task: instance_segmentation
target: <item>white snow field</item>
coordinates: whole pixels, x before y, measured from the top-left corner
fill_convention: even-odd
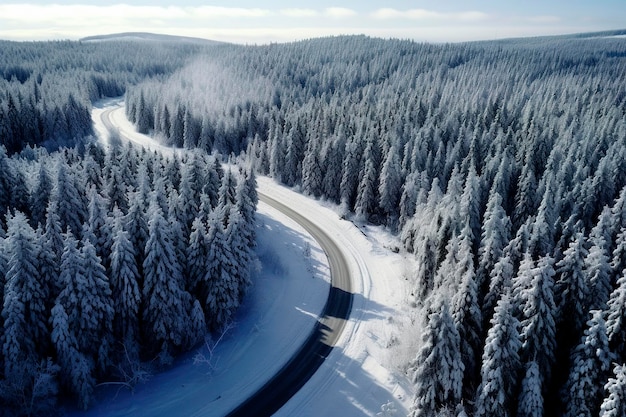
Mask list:
[[[234,325],[214,350],[211,364],[194,364],[193,358],[199,351],[208,357],[206,348],[196,350],[178,359],[170,369],[156,374],[146,383],[136,387],[133,393],[113,385],[99,389],[96,400],[87,412],[71,411],[71,416],[223,416],[257,390],[287,361],[311,330],[328,294],[330,277],[327,259],[318,244],[294,221],[267,205],[259,203],[258,218],[258,253],[262,264],[255,276],[253,285],[236,317]],[[339,343],[310,381],[275,415],[280,416],[405,416],[412,400],[411,385],[402,370],[419,344],[419,310],[409,306],[409,256],[390,250],[397,245],[393,237],[376,227],[358,226],[339,217],[336,208],[311,199],[275,183],[271,178],[258,177],[259,191],[289,206],[316,223],[342,247],[357,278],[353,283],[354,299],[352,313]],[[110,119],[124,136],[138,145],[171,153],[172,149],[158,144],[148,136],[139,134],[124,116],[123,99],[105,101],[95,107],[92,115],[98,134],[105,143],[109,133],[100,116],[107,111],[112,111]]]

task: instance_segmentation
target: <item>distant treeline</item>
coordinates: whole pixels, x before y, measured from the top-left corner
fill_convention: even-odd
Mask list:
[[[147,78],[168,75],[185,63],[186,58],[200,50],[201,46],[184,43],[178,44],[163,44],[155,42],[115,42],[85,43],[65,41],[53,42],[20,42],[0,41],[0,145],[4,145],[10,155],[26,146],[46,143],[71,145],[76,139],[80,139],[92,133],[90,113],[91,103],[104,97],[117,97],[123,95],[127,86]]]

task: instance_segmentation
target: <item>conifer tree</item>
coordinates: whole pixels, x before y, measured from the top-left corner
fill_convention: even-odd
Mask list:
[[[588,312],[589,283],[587,281],[584,271],[584,263],[587,256],[588,252],[584,245],[586,241],[582,233],[578,233],[570,243],[568,248],[564,251],[562,259],[556,263],[556,275],[558,279],[556,283],[555,294],[555,300],[557,304],[557,319],[561,325],[577,338],[582,334]]]
[[[44,163],[40,163],[35,187],[30,196],[31,224],[35,227],[39,224],[44,225],[46,221],[46,212],[52,192],[52,181],[50,175],[49,175]]]
[[[415,368],[412,380],[416,387],[411,417],[433,416],[444,408],[456,406],[461,401],[461,396],[464,367],[460,349],[460,337],[445,300],[435,307],[435,311],[429,314],[427,326],[422,335],[422,346],[414,361]]]
[[[402,195],[402,176],[398,151],[396,146],[392,146],[388,152],[384,163],[381,169],[379,187],[378,186],[379,205],[386,217],[387,225],[394,229],[398,220],[400,199]]]
[[[602,236],[593,241],[585,260],[585,273],[589,290],[587,304],[590,309],[605,309],[611,292],[610,269],[609,258],[606,251],[607,243]]]
[[[476,394],[475,411],[475,417],[493,416],[506,417],[516,415],[513,406],[515,402],[514,396],[517,389],[518,376],[520,369],[519,351],[521,347],[518,330],[519,322],[512,313],[513,308],[509,293],[505,292],[497,304],[487,337],[482,357],[481,376],[481,382]]]
[[[87,217],[86,208],[83,203],[82,198],[71,175],[67,172],[68,168],[64,161],[60,159],[57,165],[57,175],[53,190],[53,198],[57,205],[61,229],[65,231],[71,231],[74,235],[79,236],[82,231],[82,226],[84,221]]]
[[[16,378],[22,366],[34,365],[39,362],[39,358],[45,354],[49,333],[47,325],[48,312],[47,307],[50,288],[41,280],[37,260],[39,249],[37,236],[28,223],[26,216],[19,211],[13,216],[8,217],[8,229],[5,245],[8,261],[6,275],[4,279],[4,301],[2,311],[2,316],[4,327],[2,342],[2,352],[4,359],[4,377],[10,380]]]
[[[602,400],[602,385],[608,376],[609,368],[612,360],[603,313],[595,309],[591,313],[591,318],[587,323],[587,327],[579,344],[574,350],[571,356],[571,367],[568,378],[563,390],[562,397],[565,410],[564,417],[594,416],[599,412]]]
[[[124,340],[127,349],[138,353],[137,343],[139,335],[139,309],[141,305],[141,294],[138,281],[139,276],[136,253],[128,232],[124,229],[124,219],[120,210],[115,210],[114,215],[113,241],[110,258],[110,275],[111,297],[113,301],[114,316],[113,321],[113,332],[117,340]]]
[[[83,265],[84,282],[80,282],[80,278],[66,286],[59,296],[60,301],[66,306],[71,306],[69,316],[70,322],[79,326],[80,331],[77,335],[78,346],[81,352],[94,358],[98,371],[103,372],[110,363],[110,351],[112,343],[112,325],[114,314],[112,295],[109,279],[93,244],[86,237],[82,242],[80,253]],[[75,296],[80,304],[74,304],[75,300],[70,299]]]
[[[555,273],[553,267],[553,258],[546,256],[538,260],[536,268],[531,271],[531,278],[530,287],[520,294],[522,301],[521,310],[521,329],[520,336],[522,341],[521,358],[525,362],[535,361],[539,369],[539,374],[545,386],[549,385],[552,366],[555,362],[556,344],[556,329],[555,320],[556,308],[553,297],[553,277]]]
[[[218,330],[229,321],[233,312],[239,305],[239,289],[236,277],[230,274],[234,271],[233,264],[233,258],[227,243],[222,221],[218,216],[214,215],[209,217],[208,224],[210,247],[208,258],[208,271],[212,281],[206,301],[205,312],[208,318],[207,325],[214,330]]]
[[[610,378],[604,387],[606,393],[608,393],[601,405],[599,417],[618,417],[626,415],[626,370],[624,365],[615,365],[613,372],[614,377]]]
[[[612,349],[621,359],[626,355],[626,266],[617,282],[617,286],[611,294],[607,306],[607,312],[606,325],[609,342]]]
[[[527,363],[524,379],[522,381],[517,413],[517,417],[542,417],[544,413],[543,395],[542,395],[545,378],[541,374],[539,367],[536,361],[533,360]]]
[[[176,254],[175,242],[172,241],[170,225],[165,218],[158,203],[158,195],[153,195],[148,214],[149,236],[145,249],[145,259],[143,265],[144,279],[142,293],[143,303],[142,316],[144,323],[144,339],[148,348],[148,354],[157,354],[161,356],[161,361],[167,361],[171,355],[177,353],[184,344],[187,328],[187,311],[184,304],[182,269]]]

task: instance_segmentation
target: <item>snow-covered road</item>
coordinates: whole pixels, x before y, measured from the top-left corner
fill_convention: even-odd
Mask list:
[[[259,246],[261,261],[273,263],[260,274],[247,302],[238,315],[237,329],[218,347],[220,358],[228,358],[218,364],[219,371],[204,378],[197,378],[198,367],[190,363],[190,357],[182,358],[173,369],[158,375],[132,395],[124,392],[115,395],[104,393],[90,415],[137,415],[172,415],[224,415],[266,382],[297,349],[315,324],[328,292],[329,269],[324,253],[307,232],[286,216],[262,202],[259,206]],[[276,415],[282,416],[335,415],[356,416],[405,415],[411,396],[406,378],[397,368],[402,365],[401,357],[412,349],[412,341],[405,336],[414,334],[415,311],[406,307],[406,259],[384,247],[394,244],[392,238],[374,228],[357,228],[351,223],[340,219],[333,210],[277,184],[268,178],[259,178],[259,192],[287,205],[325,231],[346,255],[351,275],[362,277],[351,286],[353,313],[348,320],[343,319],[344,331],[336,342],[336,346],[312,378]],[[122,103],[120,99],[102,103],[94,109],[93,116],[98,134],[105,141],[112,126],[137,145],[170,153],[174,152],[171,148],[157,144],[152,138],[137,133],[125,117]],[[308,246],[312,248],[310,257],[303,256]],[[111,125],[104,125],[103,118],[111,121]],[[379,415],[384,404],[387,411]]]

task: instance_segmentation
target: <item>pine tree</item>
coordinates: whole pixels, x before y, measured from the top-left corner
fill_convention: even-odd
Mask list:
[[[103,266],[108,270],[110,254],[112,243],[112,232],[111,221],[108,215],[108,200],[100,195],[95,188],[90,189],[89,215],[83,232],[83,236],[90,240],[102,262]]]
[[[44,163],[40,163],[35,187],[31,193],[30,198],[31,224],[35,227],[39,224],[44,225],[46,221],[46,212],[49,201],[51,197],[53,184],[50,175],[49,175]]]
[[[358,218],[368,221],[372,220],[376,214],[376,209],[378,206],[378,175],[375,157],[376,150],[375,149],[376,145],[373,140],[368,140],[363,158],[363,166],[359,176],[360,180],[358,184],[354,211]]]
[[[154,195],[150,204],[149,213],[149,236],[145,249],[145,259],[143,265],[144,279],[142,293],[144,305],[142,315],[144,323],[144,339],[148,347],[148,353],[161,355],[161,361],[166,361],[168,356],[178,352],[185,341],[187,321],[187,313],[184,303],[182,268],[177,258],[175,244],[170,235],[170,225],[164,217],[161,208],[157,202],[158,197]]]
[[[345,156],[342,165],[342,176],[340,186],[340,195],[341,203],[345,211],[352,211],[356,202],[357,188],[359,183],[357,174],[359,170],[362,151],[358,140],[348,140],[345,145]]]
[[[225,231],[225,243],[232,256],[231,260],[227,265],[231,265],[231,270],[227,271],[233,280],[234,278],[239,300],[240,302],[251,283],[250,276],[250,270],[252,262],[252,254],[246,236],[250,234],[245,231],[248,227],[244,218],[236,206],[232,206],[229,218],[229,223]]]
[[[477,273],[477,282],[480,288],[487,288],[489,281],[489,275],[498,261],[503,256],[503,251],[510,239],[511,223],[502,206],[502,198],[499,193],[494,193],[490,195],[483,223],[481,237],[481,242],[479,250],[479,259]]]
[[[459,289],[454,299],[453,316],[460,338],[460,351],[465,370],[463,380],[464,396],[470,397],[476,390],[475,382],[478,375],[478,361],[480,357],[482,326],[481,311],[478,302],[478,292],[472,260],[468,227],[466,227],[460,246],[460,257],[457,267],[457,274],[461,274]]]
[[[70,231],[78,237],[82,231],[82,227],[83,223],[86,218],[86,208],[81,198],[82,198],[71,175],[67,173],[68,168],[64,161],[59,159],[57,170],[57,175],[53,190],[53,201],[57,204],[59,220],[60,220],[61,230]]]
[[[613,371],[614,377],[609,379],[603,389],[609,394],[604,399],[601,405],[599,417],[620,417],[626,415],[626,365],[616,365]]]
[[[611,290],[609,257],[606,251],[606,242],[602,236],[593,241],[585,260],[585,273],[589,290],[587,304],[592,309],[606,309],[606,304],[609,298]]]
[[[475,417],[491,416],[496,417],[505,417],[515,415],[513,407],[520,365],[519,352],[521,345],[518,332],[519,322],[512,313],[513,308],[509,292],[505,292],[496,307],[488,333],[482,358],[481,377],[481,382],[476,394]]]
[[[65,298],[77,297],[79,301],[69,313],[70,322],[79,325],[81,330],[77,337],[78,345],[81,352],[86,353],[95,359],[98,368],[102,373],[110,363],[110,352],[112,341],[112,324],[114,316],[113,302],[110,283],[100,258],[97,254],[94,245],[87,239],[83,239],[80,254],[83,264],[84,282],[77,281],[67,286],[58,297],[65,306],[71,306],[76,301]],[[74,284],[74,292],[64,293],[68,288],[72,288]]]
[[[392,146],[388,152],[380,174],[380,181],[378,189],[379,201],[379,205],[386,217],[386,222],[393,230],[396,227],[399,215],[399,206],[402,193],[402,175],[398,151],[396,146]]]
[[[47,321],[48,316],[47,305],[50,288],[44,284],[40,278],[37,261],[39,249],[36,235],[28,223],[26,216],[19,211],[13,216],[8,217],[8,229],[5,245],[8,261],[4,287],[4,302],[2,310],[2,316],[4,327],[2,342],[2,351],[4,359],[4,377],[10,380],[20,372],[20,368],[25,365],[35,365],[45,353],[49,336]]]
[[[211,278],[208,274],[208,268],[207,261],[210,248],[205,225],[201,217],[196,217],[192,225],[191,231],[189,239],[189,243],[186,248],[187,252],[187,264],[186,268],[190,290],[194,296],[201,300],[206,300],[210,288]]]
[[[593,310],[585,331],[580,343],[574,350],[571,357],[571,368],[568,379],[564,387],[562,397],[565,410],[564,417],[596,416],[599,412],[602,400],[602,384],[607,379],[612,358],[609,349],[609,345],[604,318],[600,310]]]
[[[626,357],[626,266],[617,282],[617,287],[612,292],[607,305],[607,316],[606,321],[607,333],[610,345],[613,351],[621,358]]]
[[[441,305],[436,307],[436,310],[429,314],[427,327],[422,336],[422,346],[414,361],[415,369],[412,381],[416,387],[411,417],[433,416],[444,408],[457,406],[461,399],[461,395],[464,367],[460,350],[460,337],[446,303],[441,301]]]
[[[128,232],[124,227],[124,218],[118,209],[114,214],[113,241],[110,258],[110,277],[111,293],[115,315],[113,321],[113,332],[117,340],[124,340],[127,344],[126,348],[138,353],[137,341],[139,336],[139,309],[141,305],[141,294],[138,282],[139,276],[136,253]]]
[[[10,164],[10,160],[6,152],[6,148],[2,145],[0,145],[0,223],[4,225],[5,217],[11,204],[11,193],[14,176],[13,170]],[[1,110],[0,114],[2,114]]]
[[[62,383],[69,387],[72,393],[78,397],[78,405],[86,411],[93,397],[93,393],[95,386],[95,379],[93,376],[93,372],[95,365],[93,360],[80,352],[78,349],[78,344],[75,334],[71,329],[68,316],[62,304],[57,301],[51,312],[52,334],[52,341],[55,347],[57,359],[61,367]]]
[[[543,398],[542,394],[544,378],[541,373],[537,362],[533,360],[527,363],[525,376],[521,384],[521,390],[518,407],[517,414],[518,417],[541,417],[544,415]]]
[[[617,235],[615,241],[615,246],[613,252],[612,260],[610,265],[611,271],[612,283],[618,280],[619,275],[626,267],[626,226],[621,228],[620,232]]]
[[[512,281],[514,272],[512,263],[509,256],[506,252],[503,255],[496,263],[490,273],[489,288],[483,302],[483,329],[486,329],[499,299],[504,292],[512,288]]]
[[[585,239],[582,233],[578,233],[570,243],[568,248],[563,252],[563,259],[556,263],[556,275],[558,278],[556,285],[555,291],[557,307],[558,321],[576,340],[582,333],[586,320],[588,310],[589,292],[589,286],[584,271],[584,263],[588,253],[585,247]]]
[[[203,307],[208,319],[207,324],[212,330],[217,330],[224,326],[230,319],[233,312],[239,305],[239,289],[236,277],[231,275],[234,269],[232,264],[233,258],[227,243],[222,221],[215,215],[209,217],[208,224],[208,237],[210,244],[210,250],[208,256],[208,271],[212,281],[206,301]]]
[[[545,387],[549,384],[551,376],[551,370],[555,361],[556,345],[556,329],[555,320],[556,308],[553,298],[553,277],[555,273],[553,267],[553,258],[546,256],[537,261],[537,267],[531,271],[531,277],[530,287],[520,295],[522,300],[521,329],[520,335],[522,342],[521,357],[524,362],[536,361],[539,372]]]
[[[124,229],[128,232],[129,238],[134,250],[139,276],[141,279],[143,268],[143,263],[145,256],[145,246],[148,239],[148,225],[142,199],[140,197],[139,193],[135,193],[130,207],[129,210],[124,219]]]
[[[322,193],[322,183],[323,179],[322,164],[320,163],[319,150],[317,149],[315,140],[311,140],[307,148],[302,165],[302,189],[305,194],[316,197],[320,197]]]

